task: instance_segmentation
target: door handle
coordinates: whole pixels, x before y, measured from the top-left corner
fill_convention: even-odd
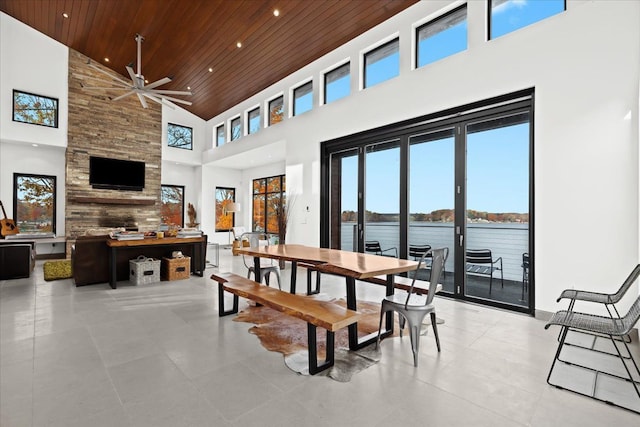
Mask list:
[[[459,246],[462,247],[463,245],[464,235],[460,234],[459,237]]]

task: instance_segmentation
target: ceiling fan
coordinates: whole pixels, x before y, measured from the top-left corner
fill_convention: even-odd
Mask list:
[[[186,105],[193,105],[190,101],[183,100],[170,95],[193,95],[190,91],[161,90],[156,88],[172,81],[171,77],[165,77],[152,83],[145,85],[145,80],[141,70],[141,47],[144,37],[137,33],[135,39],[137,43],[137,72],[133,71],[132,64],[127,65],[126,68],[132,81],[128,81],[114,76],[88,61],[88,66],[112,79],[116,86],[104,87],[87,87],[83,86],[83,89],[92,90],[125,90],[125,93],[112,99],[114,102],[133,94],[136,94],[143,108],[148,108],[146,98],[158,103],[174,108],[174,102]],[[87,76],[88,79],[103,80]]]

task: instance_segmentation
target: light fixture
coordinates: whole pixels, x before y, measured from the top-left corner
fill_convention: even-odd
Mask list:
[[[236,48],[241,48],[242,47],[242,43],[241,42],[237,42],[236,46],[238,47]]]
[[[238,212],[240,212],[241,208],[241,207],[240,203],[232,202],[226,205],[223,210],[223,214],[225,215],[232,214]],[[230,247],[231,246],[231,242],[232,228],[230,228],[229,231],[228,243]]]
[[[278,17],[280,13],[278,9],[274,9],[273,14],[276,17]]]
[[[208,69],[209,72],[213,72],[213,69],[211,68]]]
[[[69,15],[65,12],[62,13],[63,18],[68,19],[69,17]]]
[[[187,90],[191,90],[191,87],[189,86],[187,86]]]
[[[107,57],[105,57],[104,60],[105,62],[109,62],[109,58]]]

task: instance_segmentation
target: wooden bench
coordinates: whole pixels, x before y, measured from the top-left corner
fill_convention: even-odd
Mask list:
[[[313,375],[334,365],[334,352],[335,332],[357,322],[363,314],[356,311],[350,310],[328,301],[320,301],[307,296],[293,294],[263,285],[233,273],[213,273],[210,278],[218,283],[219,313],[221,317],[238,312],[238,298],[242,297],[305,321],[308,327],[308,342],[309,372]],[[316,331],[317,326],[324,328],[327,332],[326,339],[326,354],[325,361],[318,366]],[[233,307],[230,311],[224,309],[224,291],[233,294]]]

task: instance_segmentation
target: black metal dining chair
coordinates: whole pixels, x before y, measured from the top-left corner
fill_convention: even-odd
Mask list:
[[[394,251],[394,257],[398,257],[397,247],[386,248],[388,249],[382,249],[379,241],[365,241],[365,252],[373,253],[377,255],[388,256],[392,256],[385,254],[385,252]]]

